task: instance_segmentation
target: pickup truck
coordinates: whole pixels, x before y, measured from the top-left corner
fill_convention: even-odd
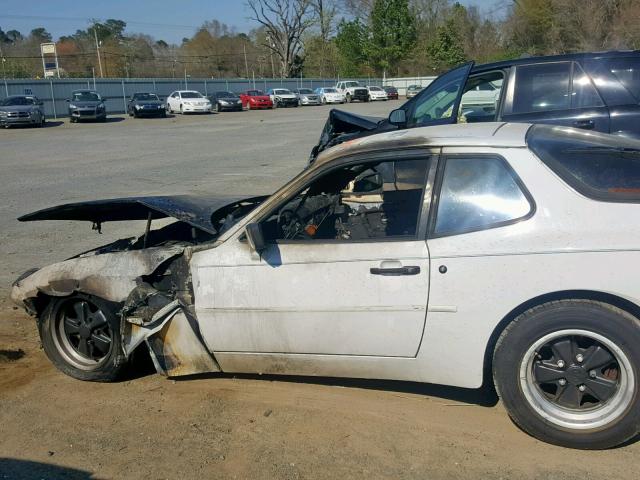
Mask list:
[[[345,96],[346,101],[349,103],[355,100],[365,102],[369,102],[369,92],[366,86],[360,85],[359,81],[342,81],[337,84],[335,88],[341,93]]]

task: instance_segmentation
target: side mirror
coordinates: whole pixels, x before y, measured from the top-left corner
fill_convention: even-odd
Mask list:
[[[406,113],[405,109],[397,109],[392,111],[389,115],[388,119],[389,123],[390,123],[399,127],[405,127],[407,122]]]
[[[263,233],[261,224],[257,223],[251,223],[246,226],[246,235],[251,249],[258,253],[260,253],[266,249],[266,244]]]
[[[65,99],[65,102],[69,103],[71,101],[69,99]]]

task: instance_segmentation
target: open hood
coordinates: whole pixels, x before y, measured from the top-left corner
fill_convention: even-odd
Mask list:
[[[73,203],[62,205],[41,210],[17,218],[20,222],[43,220],[80,220],[92,222],[99,228],[102,223],[112,221],[157,219],[173,217],[203,231],[214,235],[218,233],[212,222],[212,216],[218,209],[243,201],[252,202],[261,200],[265,197],[251,197],[179,195],[181,196],[158,196],[121,198]]]
[[[319,142],[312,150],[310,158],[310,163],[312,163],[320,152],[332,146],[347,140],[361,136],[371,132],[378,133],[385,120],[381,118],[357,115],[352,113],[335,109],[332,109],[320,137]]]

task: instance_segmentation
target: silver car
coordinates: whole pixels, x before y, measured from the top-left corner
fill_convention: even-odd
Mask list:
[[[293,91],[298,98],[298,103],[300,106],[307,105],[320,105],[321,101],[320,96],[314,92],[314,90],[307,88],[301,88],[299,89],[294,89]]]
[[[0,101],[0,125],[7,128],[13,125],[31,125],[40,127],[44,126],[46,121],[43,106],[43,102],[36,97],[31,95],[17,95],[10,96]]]

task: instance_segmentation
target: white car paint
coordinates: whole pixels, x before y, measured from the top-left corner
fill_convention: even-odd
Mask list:
[[[167,98],[167,110],[179,113],[202,113],[211,112],[212,108],[211,102],[199,92],[192,90],[179,90],[171,93]],[[196,99],[191,97],[196,96]]]
[[[381,87],[377,86],[368,86],[366,87],[369,92],[369,97],[371,101],[386,101],[388,100],[388,96],[386,92]]]
[[[521,304],[546,293],[580,289],[611,293],[640,305],[640,289],[634,279],[640,259],[640,221],[636,204],[598,202],[582,196],[561,180],[526,147],[525,136],[531,125],[519,124],[480,123],[437,126],[390,132],[355,140],[320,153],[315,165],[319,167],[358,148],[401,140],[419,140],[434,153],[498,154],[506,159],[529,191],[535,203],[535,212],[526,220],[502,227],[422,241],[283,244],[258,256],[245,240],[245,226],[270,212],[292,189],[302,188],[315,169],[306,170],[288,187],[284,187],[219,238],[214,247],[194,252],[191,260],[196,310],[202,334],[223,371],[359,377],[409,380],[475,388],[482,385],[484,360],[491,335],[502,320]],[[421,275],[373,278],[368,270],[383,263],[421,265]]]

